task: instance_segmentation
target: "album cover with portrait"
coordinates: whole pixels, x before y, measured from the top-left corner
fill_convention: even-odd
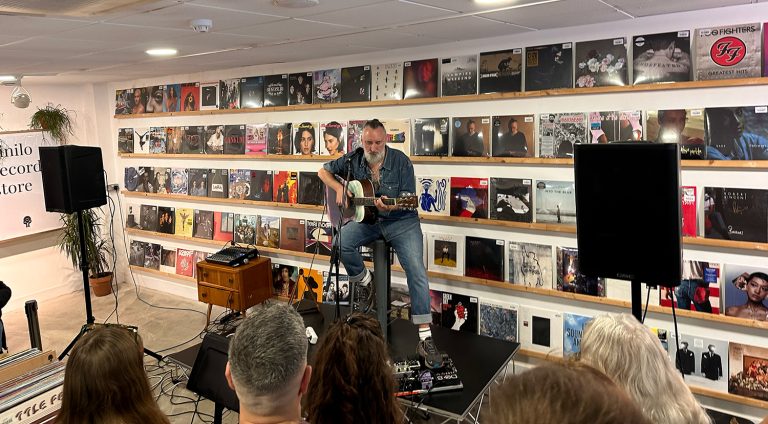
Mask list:
[[[264,104],[264,76],[252,76],[254,77],[242,78],[240,81],[240,108],[261,108]]]
[[[199,110],[214,110],[219,108],[219,81],[214,82],[210,82],[200,83],[200,105]]]
[[[768,190],[762,189],[754,189],[711,187],[704,187],[703,211],[704,215],[704,238],[720,239],[764,243],[768,242]]]
[[[367,121],[365,120],[352,120],[347,122],[347,152],[352,152],[359,148],[363,147],[362,142],[363,129]]]
[[[219,109],[240,109],[241,85],[241,78],[232,78],[230,79],[220,80],[219,85]]]
[[[768,400],[768,383],[765,377],[768,373],[768,348],[731,342],[729,344],[729,364],[728,393],[744,396],[765,401]]]
[[[273,178],[273,201],[281,203],[289,203],[294,204],[298,202],[298,184],[298,173],[294,171],[274,171]]]
[[[450,215],[459,217],[488,218],[488,178],[458,177],[452,177],[450,183],[451,198]]]
[[[465,241],[463,235],[427,233],[427,255],[428,259],[427,268],[431,271],[447,274],[458,275],[464,275],[464,259],[465,249],[464,245]]]
[[[279,248],[280,242],[280,217],[276,216],[258,215],[256,229],[256,245],[260,247]]]
[[[272,201],[273,199],[273,171],[269,170],[249,170],[250,180],[249,189],[250,189],[249,193],[246,197],[247,200]]]
[[[314,220],[306,220],[305,225],[305,246],[304,251],[307,253],[315,253],[319,255],[329,256],[331,251],[332,229],[330,222]]]
[[[349,305],[351,294],[351,289],[349,281],[349,276],[343,273],[323,271],[322,273],[323,283],[323,303],[328,303],[335,304],[337,296],[338,294],[339,305]],[[338,291],[336,286],[338,282]]]
[[[116,99],[115,106],[115,115],[127,115],[131,114],[132,93],[131,90],[125,89],[117,89],[115,99]]]
[[[297,298],[299,300],[306,299],[318,302],[322,302],[323,294],[323,284],[322,275],[320,271],[316,269],[302,267],[299,270]]]
[[[587,115],[584,113],[545,113],[539,115],[539,157],[546,158],[573,158],[575,144],[580,143],[584,143],[588,141],[587,130]]]
[[[158,206],[158,224],[157,231],[161,233],[170,234],[174,234],[175,228],[175,207]]]
[[[293,293],[295,285],[299,278],[299,268],[296,266],[278,263],[273,261],[272,263],[273,293],[277,296],[287,298]]]
[[[557,355],[562,351],[563,345],[563,318],[561,312],[545,309],[525,306],[520,307],[519,331],[521,347],[543,353]]]
[[[228,182],[229,178],[228,173],[228,169],[209,169],[207,180],[208,192],[208,197],[215,198],[228,198],[229,191],[228,188]]]
[[[456,117],[452,118],[452,123],[451,138],[452,142],[451,149],[451,156],[466,157],[481,157],[490,155],[490,140],[491,136],[490,125],[491,121],[489,116],[475,116],[471,117]]]
[[[409,61],[403,63],[403,99],[416,98],[429,98],[438,96],[438,58],[428,59]]]
[[[761,61],[761,23],[756,23],[743,24],[695,29],[695,58],[696,80],[713,80],[758,77],[762,76]]]
[[[388,119],[380,121],[386,129],[387,137],[387,146],[394,149],[399,150],[409,156],[411,152],[411,119]]]
[[[280,227],[280,249],[295,251],[300,252],[304,252],[305,246],[305,220],[303,219],[282,217]]]
[[[413,128],[412,155],[417,156],[448,156],[449,152],[450,119],[447,117],[439,118],[417,118],[413,119]]]
[[[671,346],[668,357],[675,363],[678,370],[683,370],[686,382],[689,384],[722,392],[728,392],[729,364],[728,357],[729,341],[704,336],[681,333],[679,338],[680,350],[677,350],[676,343],[677,336],[671,335]]]
[[[573,52],[572,43],[568,42],[566,43],[560,43],[530,47],[526,47],[525,80],[525,92],[530,91],[565,88],[573,88]]]
[[[183,127],[173,127],[169,126],[165,127],[166,133],[166,154],[177,154],[182,153],[182,143]]]
[[[579,269],[578,254],[578,249],[558,246],[556,249],[556,283],[555,287],[557,291],[568,292],[600,297],[605,297],[605,286],[604,279],[592,277],[588,277],[582,274]]]
[[[519,306],[516,304],[505,303],[481,298],[479,306],[479,333],[480,335],[510,342],[518,342],[518,312]]]
[[[134,266],[144,267],[144,262],[145,246],[147,243],[142,241],[132,240],[130,244],[129,265]]]
[[[149,138],[149,143],[148,152],[151,154],[165,154],[167,145],[166,140],[166,134],[165,127],[150,127]]]
[[[213,211],[199,210],[194,210],[194,220],[193,237],[211,240],[213,237],[213,229],[214,213]]]
[[[690,30],[643,35],[633,36],[633,68],[634,84],[690,81],[692,76],[692,68]]]
[[[224,125],[209,125],[205,127],[204,137],[205,143],[205,154],[223,154],[224,144]]]
[[[234,241],[234,214],[227,212],[218,212],[214,212],[214,225],[213,240],[224,241]]]
[[[535,157],[535,145],[534,134],[535,128],[534,115],[507,115],[505,116],[493,116],[491,120],[492,124],[491,131],[492,148],[490,153],[494,157]]]
[[[205,135],[205,126],[183,126],[181,129],[181,135],[182,145],[180,153],[187,154],[201,154],[205,153],[205,143],[203,139]]]
[[[267,144],[268,154],[281,155],[292,155],[292,123],[268,123]]]
[[[424,215],[424,214],[431,215],[450,216],[450,198],[451,178],[446,176],[416,176],[416,194],[418,197],[418,213]]]
[[[477,334],[478,330],[478,298],[456,293],[442,292],[443,298],[441,308],[442,327],[460,331],[464,331]]]
[[[162,194],[169,194],[172,192],[171,173],[171,168],[159,167],[153,168],[154,172],[153,188],[152,192]]]
[[[329,122],[322,122],[319,124],[320,130],[320,154],[334,156],[344,154],[347,147],[346,141],[347,139],[347,122],[331,121]]]
[[[669,143],[676,143],[680,144],[681,159],[706,159],[707,153],[707,147],[704,140],[705,136],[704,109],[670,109],[666,110],[647,110],[646,132],[647,140]]]
[[[580,352],[580,344],[585,326],[592,318],[592,317],[569,313],[563,313],[563,355],[565,359],[577,358]]]
[[[292,133],[293,145],[293,155],[310,155],[319,153],[319,144],[317,141],[317,123],[313,122],[297,122],[292,124],[293,134]]]
[[[289,80],[287,74],[278,74],[276,75],[269,75],[264,77],[264,92],[263,103],[265,107],[274,106],[286,106],[288,103]]]
[[[134,128],[120,128],[118,131],[118,153],[134,153]]]
[[[580,42],[575,43],[575,88],[606,86],[623,86],[628,85],[628,59],[626,41],[624,37]]]
[[[380,100],[399,100],[403,98],[403,62],[377,65],[372,66],[372,77],[371,100],[375,101]]]
[[[136,187],[134,191],[138,192],[151,193],[155,192],[154,186],[155,182],[154,180],[155,176],[154,167],[137,167]]]
[[[162,112],[177,112],[181,110],[181,84],[168,84],[164,86],[164,98]]]
[[[508,272],[508,281],[513,284],[531,287],[549,289],[553,289],[553,272],[554,260],[551,245],[546,245],[514,241],[509,241],[507,250],[508,252],[508,262],[507,266]]]
[[[228,198],[244,200],[250,195],[251,187],[250,170],[244,169],[229,169]]]
[[[188,237],[192,237],[193,233],[194,219],[194,210],[191,208],[178,208],[178,206],[175,210],[175,227],[174,234],[183,236]]]
[[[236,214],[234,217],[234,242],[249,245],[254,245],[256,242],[256,237],[257,215],[241,214]]]
[[[441,94],[443,97],[461,95],[472,95],[477,94],[478,84],[478,55],[467,55],[442,59],[440,68],[441,76]]]
[[[176,268],[176,248],[162,246],[161,251],[161,256],[160,271],[173,274]]]
[[[200,91],[200,85],[197,81],[193,83],[187,83],[181,84],[180,92],[181,100],[181,111],[195,111],[200,110]]]
[[[316,205],[320,206],[324,204],[325,192],[325,187],[323,183],[320,179],[317,172],[301,171],[298,177],[298,204]]]
[[[314,71],[313,78],[313,91],[314,99],[313,103],[317,104],[328,103],[339,103],[341,100],[340,91],[342,82],[340,69],[327,69]]]
[[[740,318],[761,321],[768,321],[768,303],[765,299],[768,292],[768,268],[737,264],[725,264],[724,268],[723,285],[725,315]]]
[[[158,231],[158,207],[155,205],[141,205],[140,214],[140,228],[145,231],[150,231],[154,232]]]
[[[643,125],[643,112],[640,110],[632,110],[630,111],[615,111],[593,112],[589,112],[589,128],[590,132],[589,143],[597,143],[602,144],[620,141],[637,141],[644,140]]]
[[[498,178],[492,177],[490,181],[489,203],[490,219],[495,220],[522,222],[533,222],[532,180],[528,179],[506,178]]]
[[[164,95],[165,85],[158,85],[154,86],[147,87],[147,96],[148,96],[145,107],[145,113],[159,113],[163,112],[164,102]]]
[[[234,125],[224,125],[224,139],[223,154],[245,154],[246,134],[246,126],[242,124],[236,124]]]
[[[313,102],[312,88],[313,82],[313,72],[301,72],[289,74],[288,81],[288,105],[295,105],[312,104]]]
[[[188,188],[187,193],[191,196],[208,197],[208,179],[209,169],[190,168],[188,171]]]
[[[706,158],[710,160],[768,160],[768,106],[764,105],[757,106],[715,107],[705,108]]]
[[[144,268],[159,270],[160,266],[162,246],[160,244],[150,243],[144,243]]]
[[[679,287],[671,288],[660,286],[660,306],[670,308],[674,302],[675,308],[695,311],[717,315],[721,314],[721,277],[722,267],[720,263],[685,259],[683,263],[682,280]]]
[[[249,155],[262,156],[267,154],[267,144],[268,124],[264,123],[260,124],[245,124],[245,154]]]
[[[130,114],[136,115],[146,113],[146,105],[148,100],[151,87],[136,87],[128,90],[131,100],[129,105],[130,107]]]
[[[504,281],[504,260],[505,240],[468,236],[465,238],[465,276],[497,281]]]
[[[341,68],[341,102],[359,102],[371,100],[371,65]]]
[[[570,224],[575,225],[576,221],[575,187],[574,182],[566,181],[540,180],[536,182],[535,205],[535,222],[542,223]]]
[[[515,48],[513,49],[503,50],[480,53],[479,66],[479,93],[508,92],[520,92],[522,89],[522,48]]]
[[[170,168],[170,192],[173,194],[180,194],[184,195],[188,194],[188,169],[182,168]]]

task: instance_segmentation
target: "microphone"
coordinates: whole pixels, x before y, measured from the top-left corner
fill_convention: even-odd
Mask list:
[[[346,155],[346,159],[347,161],[351,161],[353,159],[357,156],[364,153],[364,148],[362,147],[358,147],[353,151],[351,152]]]

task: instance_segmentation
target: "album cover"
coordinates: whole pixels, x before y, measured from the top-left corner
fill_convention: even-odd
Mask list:
[[[166,136],[165,127],[150,127],[149,145],[148,150],[150,154],[166,154]]]
[[[275,171],[273,175],[273,201],[281,203],[289,203],[294,204],[298,202],[297,193],[298,185],[297,187],[298,177],[297,172],[293,171]]]
[[[124,186],[125,190],[132,192],[137,191],[143,191],[142,183],[145,178],[143,174],[145,172],[143,167],[124,167]]]
[[[160,244],[150,243],[144,243],[144,267],[150,269],[159,270],[160,266],[162,247]]]
[[[227,212],[218,212],[214,212],[214,223],[213,240],[224,241],[234,241],[234,214]]]
[[[188,192],[188,170],[184,168],[171,168],[171,174],[170,185],[172,194],[177,194],[186,195]]]
[[[387,137],[387,146],[394,149],[399,150],[409,156],[411,152],[411,136],[410,132],[411,128],[411,119],[388,119],[380,122],[385,126]]]
[[[491,132],[492,146],[491,152],[493,157],[535,157],[534,135],[535,125],[533,115],[508,115],[506,116],[493,116]]]
[[[314,253],[327,256],[330,255],[332,238],[332,227],[329,222],[312,220],[306,220],[305,229],[305,247],[304,251],[308,253]]]
[[[267,144],[268,124],[264,123],[265,124],[246,124],[245,139],[245,154],[252,155],[262,156],[267,154]]]
[[[486,300],[482,298],[479,305],[479,333],[480,335],[494,338],[510,342],[518,342],[518,305]]]
[[[564,88],[573,88],[573,55],[572,42],[554,44],[530,47],[526,47],[525,82],[525,92],[531,91]]]
[[[371,99],[375,101],[380,100],[399,100],[403,98],[403,63],[401,62],[373,66],[372,72],[373,82],[372,80]]]
[[[144,260],[145,248],[146,242],[132,240],[130,243],[129,265],[143,267],[144,265]]]
[[[705,187],[703,204],[704,216],[704,232],[706,238],[745,241],[761,243],[768,243],[768,190],[760,189],[727,188],[717,187]]]
[[[242,125],[225,125],[224,130],[224,139],[223,154],[245,154],[246,134],[246,126],[241,124]]]
[[[367,121],[365,120],[353,120],[347,122],[347,152],[352,152],[359,148],[363,147],[362,142],[362,136],[364,127]]]
[[[291,141],[292,127],[292,123],[269,123],[268,126],[267,145],[268,149],[268,154],[284,155],[288,155],[292,154]]]
[[[116,89],[115,115],[127,115],[131,114],[132,104],[132,91],[125,89]]]
[[[166,133],[166,154],[177,154],[182,153],[182,146],[183,142],[182,138],[183,132],[183,127],[165,127]]]
[[[705,108],[705,128],[707,144],[707,151],[706,158],[712,160],[768,160],[768,106],[763,105],[759,106],[725,107]]]
[[[281,264],[272,261],[273,293],[278,296],[286,298],[290,296],[293,291],[299,276],[299,268],[293,265]]]
[[[416,176],[416,187],[419,204],[418,210],[419,214],[450,216],[450,211],[449,194],[451,181],[451,177],[439,176]]]
[[[478,88],[478,55],[468,55],[442,59],[440,68],[441,76],[441,94],[443,97],[461,95],[472,95],[477,94]]]
[[[131,204],[126,206],[126,215],[125,228],[140,228],[139,223],[140,217],[139,212],[140,214],[140,206]]]
[[[312,92],[313,72],[302,72],[298,73],[293,73],[289,75],[288,96],[288,104],[293,105],[312,104],[313,102]]]
[[[281,217],[280,234],[280,249],[295,251],[300,252],[304,252],[305,246],[305,220],[303,219],[291,218]]]
[[[299,269],[299,277],[297,281],[298,285],[297,294],[297,300],[308,299],[317,302],[321,302],[323,294],[322,290],[323,288],[323,282],[321,272],[315,269],[303,267]]]
[[[427,251],[428,259],[427,268],[431,271],[447,274],[458,275],[464,275],[464,268],[465,240],[463,235],[430,233],[427,233]]]
[[[133,153],[134,149],[134,132],[133,128],[120,128],[118,131],[118,153]]]
[[[210,154],[222,154],[224,146],[224,125],[210,125],[205,127],[205,133],[204,137],[205,143],[205,153]]]
[[[522,89],[522,48],[516,48],[514,49],[504,50],[480,53],[479,72],[479,93],[508,92],[520,92]]]
[[[338,289],[339,305],[349,305],[351,294],[351,289],[348,275],[335,273],[331,274],[327,271],[322,271],[323,285],[323,302],[335,304],[337,293],[336,287],[337,279],[338,277]]]
[[[192,168],[188,170],[188,194],[191,196],[208,197],[208,175],[210,171],[209,169],[200,169]]]
[[[187,83],[181,84],[181,111],[195,111],[200,110],[200,85],[197,81],[193,83]]]
[[[430,310],[432,317],[432,325],[441,326],[442,320],[441,316],[442,314],[442,291],[430,289],[429,291],[430,295]]]
[[[213,237],[214,211],[196,210],[194,212],[193,237],[211,240]]]
[[[175,228],[174,233],[181,236],[192,237],[193,233],[194,219],[194,210],[191,208],[175,208]]]
[[[298,122],[292,124],[293,134],[293,153],[296,155],[304,155],[319,154],[319,147],[317,141],[317,124],[312,122]]]
[[[490,118],[486,116],[484,117],[456,117],[452,118],[452,126],[451,137],[452,141],[451,152],[451,156],[468,157],[490,156]]]
[[[574,154],[574,147],[576,143],[584,143],[588,141],[587,130],[587,117],[585,113],[551,113],[547,114],[540,114],[539,119],[539,157],[548,158],[573,158]]]
[[[448,117],[441,118],[417,118],[413,120],[413,150],[412,154],[415,156],[449,156],[449,140],[450,121]]]
[[[240,100],[241,94],[240,90],[241,82],[241,78],[231,78],[233,79],[219,80],[219,109],[240,109]]]
[[[665,329],[653,327],[645,326],[655,335],[656,335],[662,347],[663,351],[668,353],[668,355],[670,351],[669,346],[669,332]],[[672,357],[669,358],[672,359]]]
[[[681,204],[682,226],[682,235],[689,237],[698,237],[697,226],[697,203],[696,186],[681,186]]]
[[[546,245],[513,241],[508,241],[508,281],[513,284],[539,288],[553,289],[553,262],[552,246]]]
[[[322,142],[320,144],[320,155],[340,155],[345,153],[346,144],[347,126],[346,122],[331,121],[320,123],[320,137]]]
[[[154,172],[155,176],[154,177],[153,187],[154,193],[165,194],[170,194],[172,191],[171,172],[171,168],[167,168],[155,167]]]
[[[628,61],[626,41],[624,37],[581,42],[575,44],[575,88],[606,86],[623,86],[628,85]]]
[[[254,76],[252,77],[244,78],[240,79],[240,108],[261,108],[264,103],[264,76]]]
[[[248,245],[254,245],[256,241],[257,223],[257,215],[235,214],[234,219],[234,239],[236,243],[240,243]]]
[[[706,28],[700,28],[695,31],[696,55],[696,80],[712,80],[757,77],[761,77],[761,24],[757,23],[745,24]]]
[[[632,302],[631,281],[607,278],[604,280],[606,296],[605,297],[612,299],[621,300],[627,302]],[[650,295],[647,294],[649,287],[644,283],[640,283],[642,296],[642,304],[645,305],[647,298],[649,305],[660,306],[660,297],[658,287],[650,287]]]
[[[205,251],[195,251],[195,264],[206,261],[208,256],[212,253],[210,253]],[[193,277],[196,277],[197,272],[197,268],[196,265],[193,271]]]
[[[159,85],[157,86],[153,86],[147,87],[147,92],[148,96],[145,109],[145,113],[159,113],[163,112],[164,102],[164,85]],[[159,258],[159,252],[158,255]]]
[[[438,58],[427,59],[403,62],[403,99],[416,98],[429,98],[438,96]]]
[[[138,192],[151,193],[155,192],[155,175],[153,167],[138,167],[137,170],[136,184],[136,188],[134,191]]]
[[[167,84],[164,88],[164,99],[162,111],[165,112],[177,112],[181,110],[181,84]],[[175,256],[175,250],[174,253]]]
[[[129,90],[130,94],[132,100],[130,104],[131,110],[131,114],[135,115],[140,114],[146,113],[146,109],[145,109],[149,96],[148,94],[151,87],[138,87]]]
[[[140,154],[148,154],[150,146],[150,128],[146,127],[139,127],[133,129],[134,138],[133,145],[133,153]]]
[[[199,110],[214,110],[219,108],[219,82],[212,82],[200,83],[200,105]]]
[[[465,276],[480,278],[488,280],[504,281],[504,256],[505,244],[504,240],[492,239],[479,237],[467,236],[465,240]]]
[[[520,307],[522,317],[520,320],[520,342],[523,348],[545,353],[559,355],[563,347],[563,318],[560,312],[545,309],[530,307]]]
[[[490,219],[495,220],[522,222],[533,222],[533,216],[532,205],[533,207],[531,188],[532,184],[532,180],[528,179],[504,178],[490,178],[490,184],[489,203]]]
[[[450,182],[451,198],[450,215],[453,216],[479,218],[488,218],[488,210],[487,206],[488,198],[488,178],[452,177]]]
[[[726,264],[724,268],[724,275],[723,282],[725,315],[734,317],[760,321],[768,321],[768,304],[765,300],[768,293],[768,268],[762,268],[754,266],[734,264]]]
[[[258,215],[256,223],[256,245],[262,247],[279,248],[280,242],[280,217],[274,216]]]
[[[250,170],[244,169],[229,169],[229,189],[228,198],[243,200],[250,196],[251,188],[251,179]]]
[[[563,313],[563,338],[563,356],[567,359],[578,357],[580,350],[580,345],[585,325],[593,318],[591,317],[568,313]]]
[[[182,136],[181,134],[182,144],[181,153],[188,154],[201,154],[205,153],[205,143],[203,139],[205,135],[205,126],[184,126],[182,129]]]
[[[712,262],[683,260],[682,279],[680,285],[675,288],[660,287],[660,305],[669,308],[674,303],[676,308],[714,314],[719,316],[721,307],[720,297],[721,275],[721,264]]]
[[[167,273],[175,274],[176,264],[176,249],[173,248],[167,249],[164,245],[161,250],[161,257],[160,270]]]
[[[158,209],[158,226],[157,231],[161,233],[174,234],[175,226],[175,207],[169,207],[159,206]]]
[[[228,169],[209,169],[207,180],[208,192],[208,197],[217,198],[228,198]]]
[[[557,246],[556,251],[557,255],[556,284],[556,290],[560,291],[601,297],[605,297],[605,285],[603,279],[585,276],[579,271],[578,256],[578,249]]]
[[[265,107],[272,106],[286,106],[288,103],[288,87],[289,83],[287,74],[279,74],[275,75],[264,76],[264,97],[263,101]]]
[[[140,229],[147,231],[158,231],[158,207],[154,205],[141,205],[140,216]]]
[[[186,249],[178,248],[176,256],[176,274],[189,277],[193,276],[195,268],[196,268],[195,251]]]
[[[642,118],[643,114],[641,110],[634,110],[632,111],[617,111],[595,112],[589,113],[589,125],[590,135],[589,142],[602,144],[620,141],[637,141],[644,140],[643,131]]]
[[[535,222],[540,223],[546,223],[569,224],[575,225],[576,221],[575,188],[574,182],[564,181],[548,181],[538,180],[535,195],[535,210],[536,208]]]
[[[766,382],[765,376],[768,372],[768,348],[729,342],[729,368],[728,393],[744,396],[761,400],[768,400],[768,382]]]
[[[341,102],[359,102],[371,100],[371,68],[369,65],[343,68],[341,68]]]
[[[690,31],[684,31],[661,33],[637,36],[633,36],[633,68],[634,84],[690,81],[692,67],[690,43]]]
[[[685,379],[688,384],[724,392],[728,391],[728,341],[682,333],[679,338],[680,350],[677,350],[675,342],[677,338],[673,333],[671,337],[671,347],[668,353],[670,360],[674,361],[677,369],[685,372]],[[721,355],[725,356],[724,360]]]
[[[705,159],[707,146],[704,140],[705,133],[704,124],[704,111],[700,109],[670,109],[668,110],[648,110],[646,126],[647,139],[667,143],[679,143],[681,152],[681,159]]]
[[[340,94],[342,79],[340,69],[329,69],[323,70],[314,71],[313,80],[314,102],[315,104],[322,103],[338,103],[341,101]]]
[[[273,187],[272,189],[273,178],[272,171],[258,170],[250,170],[250,191],[246,199],[248,200],[269,201],[273,201]]]
[[[320,206],[324,204],[325,187],[319,177],[317,172],[307,172],[303,171],[299,173],[298,204],[318,205]]]
[[[442,321],[441,323],[442,327],[449,328],[453,330],[464,331],[477,334],[478,330],[478,299],[475,297],[454,293],[443,292],[442,310],[441,315]]]
[[[390,297],[390,307],[389,316],[390,320],[401,319],[410,321],[411,312],[410,311],[411,300],[409,291],[407,286],[398,286],[393,284],[390,287],[389,299]]]

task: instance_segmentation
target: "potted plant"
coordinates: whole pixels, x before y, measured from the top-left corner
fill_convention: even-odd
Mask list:
[[[109,270],[111,255],[111,242],[102,235],[102,219],[94,208],[81,211],[83,220],[86,256],[89,267],[89,281],[95,296],[108,296],[112,291],[111,285],[113,273]],[[63,231],[59,242],[60,250],[70,258],[74,267],[79,270],[81,256],[77,213],[61,215],[62,227]]]
[[[73,122],[70,116],[71,111],[59,105],[55,106],[50,103],[43,108],[39,108],[31,117],[29,127],[32,129],[38,129],[49,132],[52,138],[61,145],[66,145],[70,136],[74,135]]]

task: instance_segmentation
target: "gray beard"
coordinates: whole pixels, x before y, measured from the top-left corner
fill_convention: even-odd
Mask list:
[[[365,151],[364,156],[366,160],[369,164],[377,164],[383,161],[384,157],[384,152],[374,154],[366,152]]]

